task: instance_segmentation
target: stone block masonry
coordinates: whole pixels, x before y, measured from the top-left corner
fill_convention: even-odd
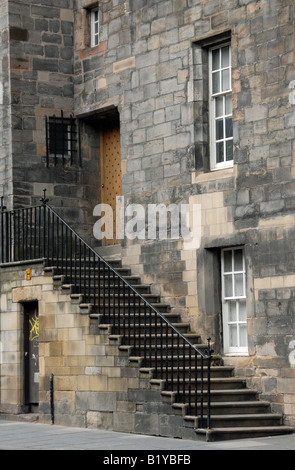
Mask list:
[[[86,232],[93,227],[92,210],[100,202],[100,128],[116,113],[120,122],[122,194],[128,204],[190,204],[192,215],[194,204],[201,204],[200,243],[187,250],[182,240],[124,241],[120,247],[123,261],[170,304],[204,338],[210,335],[214,340],[216,352],[223,354],[223,340],[221,286],[221,250],[227,247],[244,247],[247,270],[247,309],[249,357],[232,359],[250,370],[249,379],[278,406],[282,406],[282,388],[286,384],[284,410],[291,421],[292,399],[289,385],[292,380],[294,328],[294,230],[295,119],[294,96],[294,4],[289,0],[226,0],[222,1],[180,0],[149,2],[142,0],[103,0],[99,2],[100,25],[99,44],[92,49],[90,42],[89,17],[93,2],[87,0],[33,1],[26,5],[19,0],[6,0],[0,7],[0,17],[2,22],[0,55],[2,62],[3,91],[0,84],[0,122],[3,128],[0,144],[1,158],[1,183],[6,205],[25,205],[39,200],[46,185],[51,202],[71,224]],[[232,44],[233,167],[211,172],[210,160],[208,48],[227,42]],[[44,164],[45,146],[44,116],[59,113],[61,109],[80,118],[82,126],[82,166],[48,167]],[[77,339],[77,357],[87,346]],[[91,399],[80,396],[81,403]],[[97,363],[86,367],[101,367]],[[101,393],[106,393],[101,381]]]
[[[60,117],[62,111],[66,119],[74,115],[74,0],[64,0],[60,2],[43,2],[36,0],[27,5],[20,1],[12,1],[6,0],[2,7],[3,24],[6,23],[6,28],[2,30],[3,42],[9,45],[9,52],[2,47],[2,83],[4,83],[2,97],[7,93],[5,108],[1,106],[1,115],[3,115],[3,133],[1,156],[1,186],[0,193],[5,197],[5,205],[9,207],[24,206],[38,203],[43,192],[43,188],[47,188],[51,204],[86,237],[90,240],[92,225],[92,213],[93,205],[89,200],[97,200],[98,194],[99,166],[97,137],[95,143],[89,141],[93,135],[87,124],[81,124],[81,134],[86,136],[78,143],[78,133],[75,134],[76,146],[71,165],[68,157],[63,165],[61,155],[57,156],[55,164],[52,155],[47,167],[48,134],[46,135],[45,117]],[[3,162],[6,153],[7,165]],[[79,156],[79,145],[82,151]],[[8,139],[10,145],[4,143]]]
[[[78,73],[75,78],[75,109],[78,114],[101,112],[112,104],[118,107],[120,115],[122,154],[125,169],[122,179],[123,194],[128,203],[153,204],[190,203],[192,213],[194,204],[201,204],[201,245],[185,251],[182,241],[128,241],[122,248],[123,261],[169,303],[204,337],[209,333],[214,339],[216,351],[222,353],[220,262],[221,249],[230,246],[245,246],[248,272],[247,310],[250,346],[248,359],[239,359],[244,364],[251,364],[253,377],[261,377],[261,369],[271,377],[268,386],[262,389],[270,397],[270,384],[276,382],[273,395],[275,403],[280,406],[279,380],[273,378],[273,369],[280,376],[281,370],[289,368],[289,345],[294,335],[293,296],[289,286],[278,292],[274,288],[258,291],[254,286],[265,278],[292,277],[294,273],[292,247],[294,222],[289,219],[294,206],[294,140],[295,136],[293,95],[294,67],[294,5],[288,1],[183,1],[158,1],[152,5],[142,1],[123,2],[102,2],[102,40],[105,44],[105,51],[96,50],[101,60],[83,56],[79,45]],[[234,158],[233,168],[210,172],[208,104],[208,47],[228,41],[232,47],[232,67]],[[103,94],[97,92],[98,79],[103,85]],[[86,2],[80,2],[77,11],[79,15]],[[290,339],[283,336],[289,329]]]
[[[1,374],[0,397],[0,413],[20,414],[28,411],[24,401],[24,379],[23,374],[24,362],[23,345],[24,303],[37,301],[39,313],[39,422],[50,424],[52,418],[50,404],[50,374],[54,376],[54,423],[58,425],[73,426],[112,430],[122,432],[179,437],[186,436],[187,430],[181,428],[183,421],[182,416],[174,416],[170,405],[163,403],[160,391],[151,390],[150,381],[151,376],[146,372],[141,374],[139,364],[131,366],[127,352],[119,350],[118,344],[110,339],[105,329],[99,329],[98,321],[81,314],[79,303],[71,299],[70,292],[66,293],[66,289],[61,287],[60,282],[53,279],[50,272],[44,272],[41,263],[1,267],[0,278],[2,288],[1,297],[0,333],[1,355],[0,370]],[[26,280],[26,269],[30,266],[32,275],[31,280]],[[178,427],[168,425],[178,422]]]
[[[0,42],[0,62],[1,66],[0,71],[0,121],[1,135],[0,144],[1,166],[1,183],[2,187],[0,191],[1,196],[12,194],[12,166],[10,158],[10,151],[11,131],[10,127],[11,117],[11,113],[9,105],[10,101],[9,78],[9,42],[7,8],[6,2],[2,2],[0,8],[0,21],[1,25]],[[10,200],[6,202],[9,204]]]

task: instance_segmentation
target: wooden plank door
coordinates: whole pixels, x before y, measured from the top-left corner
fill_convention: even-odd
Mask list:
[[[104,238],[103,243],[105,246],[119,244],[119,242],[116,238],[116,197],[122,195],[121,168],[120,127],[115,123],[111,123],[103,127],[101,146],[101,195],[102,203],[107,204],[112,207],[113,217],[113,239],[108,239]]]

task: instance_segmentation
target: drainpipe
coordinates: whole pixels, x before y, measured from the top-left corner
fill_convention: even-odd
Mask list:
[[[54,423],[54,375],[52,374],[50,374],[50,407],[51,421],[51,425],[55,424]]]

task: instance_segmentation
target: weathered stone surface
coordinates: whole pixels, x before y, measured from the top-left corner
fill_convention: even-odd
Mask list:
[[[147,2],[142,0],[100,2],[100,42],[96,48],[90,48],[88,0],[34,1],[26,5],[20,0],[4,0],[0,6],[1,38],[0,122],[1,194],[7,207],[39,203],[43,188],[47,187],[51,204],[84,235],[92,236],[93,208],[101,201],[100,148],[101,124],[116,113],[120,121],[123,195],[127,203],[148,204],[189,204],[191,216],[194,204],[201,204],[200,241],[188,249],[181,240],[123,240],[121,249],[123,260],[177,310],[203,338],[212,336],[218,350],[222,354],[220,264],[220,250],[229,246],[245,246],[248,289],[247,298],[250,364],[256,361],[257,376],[262,366],[268,371],[294,368],[291,344],[295,338],[294,305],[295,273],[294,252],[294,182],[295,128],[294,5],[289,1],[209,1],[192,0]],[[232,57],[234,168],[210,172],[208,80],[208,46],[231,40]],[[61,108],[67,117],[72,114],[80,118],[81,130],[82,166],[58,163],[56,168],[52,157],[46,168],[45,116],[60,115]],[[276,393],[272,379],[263,391],[280,402],[280,393]],[[293,403],[286,398],[289,413]],[[75,352],[84,350],[80,342]],[[2,303],[8,302],[4,291]]]

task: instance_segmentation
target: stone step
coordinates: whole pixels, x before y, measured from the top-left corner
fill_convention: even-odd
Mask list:
[[[191,349],[191,356],[189,353],[190,346],[193,346],[200,352],[205,355],[208,346],[207,343],[191,343],[191,345],[187,342],[183,345],[181,344],[179,348],[179,352],[177,355],[177,348],[174,342],[172,346],[172,344],[168,342],[168,345],[164,340],[162,346],[159,341],[157,344],[153,344],[149,345],[149,356],[152,363],[160,360],[165,364],[171,365],[171,360],[174,366],[176,366],[178,360],[181,367],[185,365],[185,364],[194,365],[195,359],[193,349]],[[143,339],[140,346],[135,345],[136,355],[144,356],[145,349]],[[191,336],[195,340],[200,337],[197,335],[188,335],[186,336]],[[197,354],[197,358],[200,358],[200,354]]]
[[[283,415],[279,413],[246,413],[248,414],[216,415],[211,415],[211,428],[224,428],[247,427],[277,426],[283,425]],[[199,421],[199,417],[187,416],[185,418],[186,421],[191,421],[196,428]],[[207,422],[207,415],[204,415],[205,422]]]
[[[239,378],[233,377],[219,378],[221,377],[211,377],[210,384],[212,390],[236,390],[242,389],[242,390],[246,389],[246,385],[245,380]],[[178,382],[178,378],[174,378],[172,382],[169,378],[167,383],[166,381],[166,385],[165,389],[168,390],[172,389],[175,390]],[[201,390],[200,389],[203,382],[203,389],[207,390],[208,385],[208,381],[206,377],[205,377],[202,382],[201,378],[197,378],[197,390]],[[185,374],[185,378],[184,382],[181,374],[181,381],[185,383],[186,389],[189,385],[189,381],[187,373]],[[192,382],[191,386],[194,386],[195,383],[194,378],[194,371],[191,371]],[[157,379],[151,380],[151,384],[156,384]]]
[[[111,324],[109,320],[107,312],[105,315],[98,313],[93,312],[91,316],[92,319],[97,319],[100,325],[113,325],[113,320]],[[181,321],[180,313],[172,312],[162,312],[162,316],[167,319],[171,323],[177,323]],[[144,324],[146,317],[144,312],[135,312],[135,324]],[[113,311],[111,316],[110,314],[110,319],[115,318],[115,325],[123,324],[123,312],[120,312],[120,315],[118,315],[118,312],[115,312],[115,316],[113,316]],[[76,298],[74,297],[81,294],[72,294],[71,297]],[[125,321],[128,317],[128,313],[125,312]],[[132,315],[132,326],[133,324],[133,313]],[[155,316],[153,316],[152,321],[154,321]]]
[[[69,271],[68,262],[66,273],[59,273],[52,268],[52,273],[65,292],[71,293],[72,300],[80,304],[81,313],[88,314],[93,322],[97,321],[97,331],[108,335],[110,344],[116,344],[128,361],[131,367],[137,367],[150,384],[151,390],[159,391],[165,406],[170,403],[172,412],[185,418],[186,422],[194,425],[199,423],[200,404],[194,405],[195,396],[199,402],[202,395],[204,399],[203,412],[206,421],[207,406],[207,374],[206,359],[204,362],[203,381],[199,375],[194,388],[194,378],[196,362],[193,351],[189,354],[189,344],[182,345],[182,339],[180,339],[179,346],[175,335],[171,333],[171,324],[166,329],[166,323],[161,321],[159,315],[151,309],[133,292],[128,296],[129,287],[122,289],[122,280],[118,281],[116,273],[99,263],[86,265],[82,259],[79,267],[73,270],[75,282],[75,288],[70,282],[66,282]],[[213,366],[211,370],[211,430],[195,429],[196,434],[208,440],[220,440],[266,435],[271,435],[275,432],[282,433],[289,432],[289,428],[282,425],[282,415],[270,413],[270,403],[259,401],[257,391],[247,389],[245,379],[234,376],[233,367]],[[120,276],[125,277],[128,282],[133,283],[135,289],[158,311],[170,321],[177,330],[204,354],[207,348],[207,343],[202,343],[199,335],[189,332],[189,324],[181,321],[180,315],[170,312],[170,305],[160,301],[160,296],[152,293],[149,285],[142,284],[139,276],[132,276],[130,268],[123,268],[120,261],[112,264]],[[123,320],[128,333],[128,340],[122,336]],[[85,296],[78,284],[86,286]],[[142,333],[147,331],[151,336],[144,339]],[[102,286],[105,281],[104,288],[101,288],[97,296],[98,285]],[[162,380],[167,372],[167,380]],[[201,373],[200,365],[196,370]],[[191,417],[187,416],[189,410]],[[190,399],[191,405],[187,406]]]
[[[108,291],[98,293],[95,297],[100,299],[100,306],[104,298],[107,307],[110,301],[112,307],[113,303],[128,306],[133,310],[133,307],[137,308],[139,305],[139,301],[142,305],[144,300],[137,296],[134,297],[132,293],[129,301],[128,293],[124,294],[119,294],[116,292],[114,293],[110,288],[110,296]],[[149,293],[145,293],[142,297],[151,304],[155,304],[160,303],[161,300],[159,295]],[[93,292],[90,292],[91,296],[93,296]]]
[[[112,283],[104,286],[103,278],[99,283],[98,279],[95,279],[95,285],[93,279],[94,278],[90,279],[90,284],[87,277],[85,280],[87,295],[88,295],[90,290],[92,296],[95,288],[96,297],[101,296],[99,297],[108,296],[112,296],[115,291],[116,299],[120,292],[120,297],[123,298],[123,294],[126,300],[128,297],[128,291],[129,287],[127,285],[123,289],[122,282],[118,288],[118,285]],[[133,283],[131,286],[140,294],[144,297],[153,295],[158,298],[160,297],[156,294],[151,294],[151,289],[149,285],[141,284],[137,284]],[[70,280],[67,281],[64,276],[60,275],[55,275],[53,279],[58,280],[58,278],[63,279],[62,289],[71,289],[73,292],[79,290],[79,287],[75,287],[74,283],[71,283]],[[132,294],[133,291],[131,289],[131,296]]]
[[[80,256],[79,249],[78,251],[71,253],[74,255],[71,257],[67,256],[51,257],[50,260],[50,266],[56,267],[57,266],[67,266],[69,267],[72,263],[72,266],[77,265],[82,267],[89,264],[92,268],[93,266],[97,267],[99,264],[100,259],[100,266],[102,269],[104,265],[107,270],[108,265],[112,268],[116,270],[122,268],[122,263],[121,259],[111,258],[109,259],[105,258],[101,258],[98,254],[96,257],[93,253],[90,256],[86,255],[85,257],[83,251]],[[94,255],[96,260],[94,262]],[[123,268],[126,269],[131,269],[129,268]]]
[[[212,366],[210,369],[210,374],[212,379],[216,378],[227,379],[225,378],[230,378],[233,376],[234,368],[229,366]],[[174,378],[177,377],[178,372],[178,368],[179,367],[175,366],[174,367],[170,367],[168,373],[168,379],[170,379],[172,374]],[[193,376],[195,372],[195,367],[193,366],[191,367],[185,367],[185,371],[186,375],[190,370],[190,372]],[[155,369],[153,369],[154,374],[154,378],[160,378],[160,372],[159,370],[156,374]],[[208,378],[207,377],[207,367],[205,366],[203,370],[204,379]],[[199,378],[201,375],[201,367],[197,367],[197,372]],[[183,368],[182,366],[181,371]]]
[[[156,303],[160,302],[160,297],[156,294],[151,294],[149,286],[143,285],[138,286],[137,290],[141,297],[131,291],[129,300],[128,289],[124,294],[122,287],[119,293],[117,288],[113,289],[113,286],[103,288],[102,284],[99,289],[98,285],[96,285],[94,290],[93,286],[88,284],[86,279],[85,290],[85,295],[90,301],[94,303],[93,299],[95,298],[95,304],[108,306],[109,305],[113,306],[113,303],[124,305],[127,307],[130,305],[133,311],[133,306],[137,307],[140,301],[142,306],[145,300],[150,303]],[[78,287],[73,284],[69,284],[65,283],[62,275],[54,276],[53,277],[55,281],[60,280],[62,283],[61,288],[65,291],[69,291],[69,294],[83,292],[83,288]]]
[[[102,262],[99,266],[97,261],[94,266],[93,263],[87,264],[87,262],[84,266],[84,261],[79,262],[78,258],[75,262],[75,259],[71,265],[70,261],[56,264],[53,261],[50,266],[46,266],[43,270],[47,273],[52,272],[56,275],[63,274],[67,280],[72,279],[76,279],[77,282],[80,278],[84,278],[84,273],[86,278],[90,272],[92,275],[94,271],[103,275],[105,279],[113,278],[113,273],[117,273],[122,277],[127,277],[132,275],[130,268],[119,266],[112,266],[113,269],[109,268],[106,266],[104,267]]]
[[[172,354],[171,349],[175,351],[177,355],[176,335],[168,333],[158,334],[152,331],[150,336],[150,328],[147,324],[146,331],[146,338],[144,338],[144,332],[145,328],[142,324],[141,328],[143,332],[140,336],[138,333],[138,329],[136,329],[136,334],[133,333],[134,331],[133,325],[128,326],[128,323],[126,323],[125,328],[125,344],[129,343],[129,335],[131,340],[130,344],[138,350],[136,351],[140,354],[144,354],[144,350],[148,347],[152,354],[156,354],[153,351],[157,350],[158,354],[161,354],[161,349],[164,354],[168,353]],[[194,344],[201,349],[207,348],[207,345],[200,343],[201,339],[199,335],[191,333],[185,331],[181,334],[190,342],[190,344]],[[183,344],[179,348],[179,352],[183,353]],[[186,344],[185,349],[188,349],[189,344]],[[187,331],[187,328],[184,324],[184,327]],[[155,331],[155,325],[154,328]]]
[[[212,389],[211,392],[211,404],[218,403],[233,402],[237,403],[242,402],[254,401],[257,400],[257,392],[253,390],[247,389],[236,389],[228,390],[224,389],[220,390],[216,390]],[[180,397],[182,403],[188,403],[189,392],[186,389],[183,396],[183,389],[180,389]],[[173,393],[165,390],[163,393],[166,397],[170,394],[176,393],[176,389]],[[195,391],[191,390],[192,403],[194,403]],[[201,397],[202,392],[199,390],[197,390],[197,397]]]
[[[282,435],[289,434],[294,432],[294,428],[287,426],[282,425],[280,426],[251,426],[227,428],[227,427],[222,428],[202,429],[195,429],[196,434],[204,436],[207,442],[212,442],[228,440],[239,439],[252,438],[276,436]]]
[[[115,304],[111,303],[109,305],[106,301],[105,306],[102,301],[99,306],[96,302],[96,309],[99,310],[102,315],[104,315],[106,321],[110,315],[111,319],[113,314],[115,311],[115,315],[120,314],[121,319],[125,311],[126,318],[128,314],[128,309],[130,306],[130,315],[133,314],[137,315],[139,312],[144,314],[145,308],[142,301],[139,308],[137,301],[135,304],[133,303],[128,304],[127,300],[125,303],[121,302],[121,303],[116,302]],[[151,306],[159,312],[162,313],[167,313],[170,309],[170,305],[166,303],[162,302],[151,302]],[[146,307],[146,313],[148,316],[149,309],[150,308]],[[155,315],[155,313],[152,314]],[[89,302],[92,303],[94,302]]]
[[[118,314],[122,320],[125,310],[125,318],[128,318],[128,304],[118,304],[118,303],[106,305],[98,305],[97,303],[89,302],[84,302],[85,297],[83,294],[81,302],[86,303],[92,305],[92,313],[95,314],[95,312],[99,311],[104,323],[113,324],[113,319],[118,317]],[[169,312],[170,305],[166,303],[158,302],[160,303],[152,303],[151,306],[164,316]],[[140,314],[143,318],[146,310],[142,302],[140,308],[137,306],[130,306],[130,316],[136,315]],[[81,294],[70,294],[73,299],[77,296],[81,299]]]
[[[127,320],[125,318],[125,332],[126,334],[126,329],[130,330],[132,337],[135,336],[136,338],[136,344],[138,344],[139,332],[140,331],[141,342],[143,341],[143,337],[144,333],[155,335],[159,328],[158,324],[153,323],[145,325],[143,320],[141,324],[136,323],[134,325],[133,322],[129,325]],[[172,326],[178,330],[183,335],[187,334],[189,336],[188,332],[190,327],[190,323],[173,323]],[[123,323],[122,317],[118,326],[114,328],[114,334],[124,334]],[[172,338],[171,333],[168,336],[168,341],[171,342]],[[200,336],[196,334],[195,339],[200,340]],[[176,342],[176,336],[174,333],[174,345]],[[157,334],[157,338],[160,338],[160,335]],[[165,336],[166,338],[166,333]],[[154,338],[153,341],[154,343]]]
[[[230,415],[259,414],[270,413],[271,411],[270,403],[266,401],[260,400],[254,399],[256,400],[238,401],[211,401],[211,416],[219,415]],[[197,413],[193,402],[191,406],[192,410],[191,415],[198,415],[200,412],[200,404],[197,405]],[[208,399],[204,398],[204,413],[206,413],[207,407],[207,400]],[[179,403],[174,403],[173,407],[177,410],[179,406]]]
[[[148,347],[146,353],[146,358],[148,362],[148,366],[154,368],[157,374],[157,369],[160,370],[160,366],[159,361],[162,360],[163,370],[167,365],[170,369],[171,365],[176,371],[178,362],[180,368],[187,367],[193,367],[195,361],[188,355],[183,356],[182,354],[177,356],[171,355],[170,353],[167,357],[164,351],[162,355],[158,353],[157,358],[154,354],[150,356],[150,352]],[[140,355],[135,348],[132,347],[133,350],[132,355],[140,356],[140,357],[144,358],[144,350]],[[207,348],[207,344],[197,344],[198,348],[203,352]],[[157,363],[157,368],[156,366]]]

